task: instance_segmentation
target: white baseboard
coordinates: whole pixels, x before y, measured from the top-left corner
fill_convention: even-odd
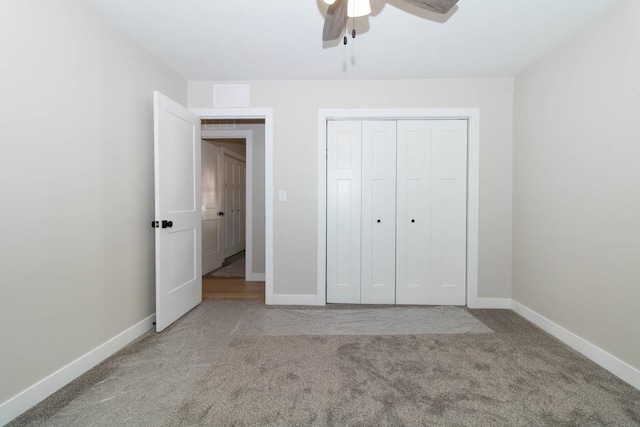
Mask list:
[[[473,298],[475,299],[470,299],[467,303],[468,308],[477,309],[511,309],[512,300],[508,298]]]
[[[550,320],[529,308],[514,300],[512,302],[512,309],[517,313],[529,321],[563,342],[572,348],[634,387],[640,390],[640,370],[635,368],[575,334]]]
[[[246,280],[250,281],[266,281],[266,274],[264,273],[253,273],[249,276],[251,277]]]
[[[273,305],[301,305],[318,306],[322,306],[326,303],[319,301],[318,295],[293,295],[277,294],[273,296]]]
[[[92,350],[6,401],[0,404],[0,426],[4,425],[17,417],[27,410],[86,372],[151,329],[155,320],[155,313]]]

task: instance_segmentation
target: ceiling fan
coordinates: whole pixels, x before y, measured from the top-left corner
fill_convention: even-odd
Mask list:
[[[338,39],[345,33],[347,21],[349,17],[353,18],[368,15],[371,11],[369,0],[324,0],[329,6],[326,14],[323,31],[323,41],[329,41]],[[447,14],[459,0],[403,0],[413,5],[426,10],[440,14]],[[355,37],[355,29],[352,29],[352,37]],[[348,43],[346,35],[344,37],[344,44]]]

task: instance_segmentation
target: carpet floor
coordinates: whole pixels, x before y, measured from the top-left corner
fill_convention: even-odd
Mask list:
[[[490,331],[475,329],[462,333],[435,333],[404,335],[287,335],[288,326],[278,335],[266,335],[263,330],[239,329],[256,316],[256,311],[283,310],[249,302],[207,301],[162,333],[150,333],[18,418],[12,425],[78,426],[82,425],[245,426],[403,426],[434,425],[484,426],[493,425],[518,426],[597,425],[640,426],[640,392],[509,310],[461,310]],[[366,308],[387,317],[391,308]],[[336,311],[330,307],[310,309],[317,316],[317,310]],[[425,307],[426,312],[442,308]]]
[[[499,324],[492,334],[405,335],[387,336],[329,336],[243,337],[235,338],[219,360],[184,400],[164,426],[200,425],[391,426],[482,426],[495,425],[514,426],[605,425],[628,426],[640,425],[640,393],[564,345],[510,312],[490,313]]]

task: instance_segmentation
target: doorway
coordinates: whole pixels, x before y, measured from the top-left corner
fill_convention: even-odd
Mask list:
[[[202,119],[264,119],[264,173],[257,185],[265,188],[264,217],[258,219],[264,221],[265,233],[265,302],[273,305],[273,236],[273,108],[228,108],[188,109],[156,90],[154,94],[154,170],[155,214],[150,226],[155,229],[156,311],[156,331],[160,332],[202,301],[202,241],[201,140]]]
[[[263,245],[265,254],[264,259],[264,296],[265,304],[273,304],[274,297],[273,284],[273,251],[274,247],[273,214],[274,205],[273,200],[273,108],[193,108],[189,110],[203,120],[264,120],[264,126],[264,173],[259,175],[255,181],[261,182],[259,186],[253,185],[253,191],[259,187],[264,191],[264,218],[253,218],[252,221],[261,221],[264,225],[264,241]],[[253,235],[254,248],[258,243]],[[228,129],[224,131],[232,133],[233,129]]]
[[[265,300],[265,222],[259,220],[265,217],[265,194],[263,182],[265,171],[265,119],[201,119],[202,154],[202,276],[203,299],[252,299]]]

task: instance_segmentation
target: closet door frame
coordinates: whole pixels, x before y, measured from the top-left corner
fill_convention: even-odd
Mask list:
[[[480,112],[478,108],[471,108],[459,109],[319,109],[318,114],[318,207],[317,238],[318,242],[317,277],[317,305],[326,305],[327,209],[327,124],[328,120],[404,120],[419,119],[426,120],[449,119],[458,119],[467,120],[468,124],[467,191],[467,237],[466,284],[466,305],[470,308],[485,308],[478,295],[478,250],[479,160],[479,128]]]

